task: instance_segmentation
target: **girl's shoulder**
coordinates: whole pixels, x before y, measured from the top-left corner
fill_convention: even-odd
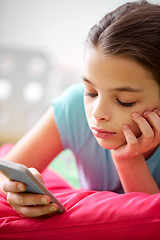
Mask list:
[[[88,125],[85,114],[83,97],[84,93],[84,85],[82,84],[75,84],[66,89],[58,98],[53,99],[52,104],[52,105],[54,109],[54,113],[56,122],[61,138],[63,145],[64,148],[68,148],[72,149],[73,152],[78,151],[78,150],[88,136],[88,135],[90,131]]]
[[[56,112],[56,108],[60,109],[58,111],[58,112],[62,111],[64,115],[65,112],[68,116],[71,116],[71,114],[73,111],[79,115],[78,113],[83,112],[84,112],[84,104],[83,100],[84,90],[84,85],[80,83],[72,85],[69,87],[61,94],[57,97],[52,100],[52,105]]]
[[[83,100],[84,89],[84,85],[82,83],[79,83],[72,85],[65,90],[59,97],[59,99],[60,97],[62,101],[66,101],[70,103],[75,104],[76,104],[78,100],[80,103],[82,99]]]

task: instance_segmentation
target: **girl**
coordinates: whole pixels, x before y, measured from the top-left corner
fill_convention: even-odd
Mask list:
[[[75,155],[78,167],[81,184],[83,188],[98,190],[107,190],[119,193],[125,193],[138,191],[152,194],[160,192],[160,146],[160,96],[159,92],[160,76],[160,6],[151,4],[146,1],[139,1],[125,4],[108,14],[97,24],[91,29],[86,40],[84,61],[83,84],[78,84],[69,88],[59,97],[53,101],[52,106],[34,128],[18,142],[11,152],[6,156],[6,160],[19,162],[29,167],[33,167],[32,172],[41,178],[40,172],[62,151],[67,148],[71,149]],[[50,204],[50,197],[34,194],[24,194],[25,187],[23,183],[8,181],[1,174],[1,190],[7,197],[9,203],[21,216],[34,217],[55,213],[57,209],[56,203]]]

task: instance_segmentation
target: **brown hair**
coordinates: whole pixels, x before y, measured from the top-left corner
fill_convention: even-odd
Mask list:
[[[129,2],[119,7],[113,11],[107,14],[100,20],[98,24],[94,25],[89,32],[86,43],[86,46],[90,45],[96,47],[100,49],[104,56],[108,54],[125,56],[134,58],[136,60],[151,71],[153,75],[156,80],[160,85],[160,6],[155,4],[151,4],[144,0],[140,1],[134,2]]]

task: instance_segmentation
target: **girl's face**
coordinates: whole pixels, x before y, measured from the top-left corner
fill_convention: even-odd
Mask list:
[[[103,57],[100,51],[94,48],[87,48],[84,61],[84,67],[83,78],[85,86],[84,101],[87,120],[90,128],[96,138],[98,143],[104,148],[109,149],[115,149],[126,143],[126,140],[123,133],[122,128],[125,124],[129,125],[136,137],[142,135],[138,126],[132,119],[131,116],[133,112],[137,112],[140,114],[147,110],[151,111],[156,108],[160,108],[159,85],[154,79],[151,73],[136,61],[130,58],[118,56],[113,56]]]

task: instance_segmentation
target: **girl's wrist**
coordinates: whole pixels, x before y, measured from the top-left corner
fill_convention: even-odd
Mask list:
[[[114,162],[116,166],[129,166],[127,167],[134,165],[135,167],[135,164],[141,161],[145,161],[144,155],[142,154],[132,157],[126,156],[123,158],[119,158],[118,156],[114,156],[114,153],[112,156]]]
[[[114,161],[121,161],[119,162],[123,161],[121,162],[135,161],[142,158],[143,159],[144,159],[144,155],[142,153],[138,154],[134,153],[135,154],[116,154],[118,153],[114,150],[111,150],[112,157]]]

